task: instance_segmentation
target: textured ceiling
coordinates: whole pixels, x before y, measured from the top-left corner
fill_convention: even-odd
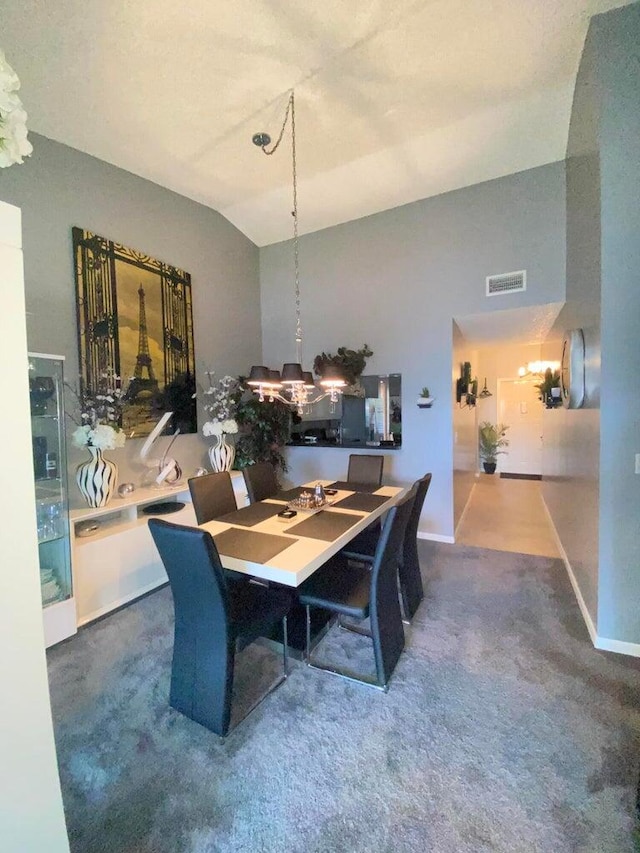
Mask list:
[[[564,303],[559,302],[536,306],[488,312],[454,318],[467,343],[472,346],[479,347],[491,345],[528,344],[540,344],[545,342]]]
[[[399,0],[326,0],[316,4],[295,0],[197,0],[183,5],[170,0],[54,0],[0,0],[0,46],[22,80],[22,94],[31,129],[154,181],[220,211],[260,246],[291,237],[291,166],[288,146],[267,159],[251,142],[252,133],[264,129],[277,136],[290,88],[296,88],[300,226],[302,234],[463,186],[564,158],[575,75],[590,15],[622,4],[613,0]]]

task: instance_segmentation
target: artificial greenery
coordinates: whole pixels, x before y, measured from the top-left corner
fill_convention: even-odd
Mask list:
[[[362,374],[366,365],[366,359],[372,356],[373,352],[366,343],[358,351],[344,347],[339,347],[335,355],[323,352],[315,357],[313,365],[314,371],[319,377],[323,377],[328,368],[332,367],[339,371],[348,385],[355,385]]]
[[[497,462],[497,455],[507,452],[499,448],[509,446],[509,440],[505,438],[506,431],[509,427],[503,423],[495,424],[485,421],[479,425],[479,440],[480,456],[483,461],[491,464]]]
[[[423,387],[419,395],[423,398],[429,398],[430,396],[429,388],[427,386]]]
[[[540,391],[540,398],[544,403],[551,394],[551,388],[560,388],[560,374],[559,370],[552,371],[550,367],[545,370],[544,378],[542,382],[535,385],[535,387]]]
[[[173,411],[173,429],[179,428],[181,433],[190,433],[197,432],[197,421],[195,400],[196,386],[195,379],[188,371],[178,375],[160,391],[156,393],[152,401],[154,416],[160,417],[167,411]]]
[[[267,461],[281,469],[283,473],[287,471],[287,464],[281,448],[289,441],[291,412],[289,407],[277,400],[272,402],[266,401],[261,403],[256,395],[244,396],[239,402],[236,417],[240,430],[235,443],[236,448],[235,467],[241,469],[257,462]]]

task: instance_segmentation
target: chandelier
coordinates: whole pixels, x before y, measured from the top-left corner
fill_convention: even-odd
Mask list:
[[[290,119],[292,151],[293,223],[294,286],[295,300],[295,353],[296,361],[283,364],[281,372],[262,365],[252,365],[247,383],[258,396],[260,402],[276,400],[295,407],[300,415],[320,400],[328,396],[330,400],[332,412],[346,381],[336,371],[324,374],[320,382],[321,388],[316,387],[311,372],[302,370],[302,333],[300,303],[297,182],[295,107],[295,94],[291,90],[282,126],[277,139],[270,149],[271,137],[265,132],[256,133],[251,140],[267,155],[273,155],[282,141],[287,124]]]

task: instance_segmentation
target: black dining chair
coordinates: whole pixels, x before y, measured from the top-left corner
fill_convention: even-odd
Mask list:
[[[188,484],[197,521],[199,525],[236,510],[237,506],[231,478],[229,472],[218,472],[188,479]]]
[[[349,459],[347,477],[347,482],[380,486],[382,482],[384,459],[384,455],[380,454],[350,454]]]
[[[353,681],[387,691],[390,678],[404,647],[405,640],[397,588],[397,554],[402,542],[415,496],[411,492],[387,513],[371,570],[363,565],[347,567],[347,558],[337,554],[298,588],[298,600],[306,609],[306,662],[310,667],[327,671]],[[359,620],[370,619],[370,630],[359,631],[372,639],[376,670],[376,680],[371,679],[345,669],[319,662],[311,656],[311,608],[322,608],[337,615]]]
[[[253,465],[247,466],[243,471],[244,478],[247,489],[250,504],[263,500],[270,497],[278,492],[279,488],[278,482],[274,466],[268,462],[260,462]]]
[[[286,679],[288,672],[287,647],[287,615],[293,601],[287,590],[268,588],[254,584],[227,584],[216,546],[212,536],[206,531],[153,518],[149,520],[148,526],[168,575],[175,610],[174,641],[169,703],[174,709],[224,738],[230,729],[235,653],[243,649],[259,637],[268,635],[278,623],[282,622],[283,640],[283,673],[251,707],[242,720],[273,690]]]
[[[416,495],[399,555],[398,576],[405,618],[411,621],[424,597],[424,593],[417,547],[417,534],[420,517],[425,499],[432,479],[432,474],[428,473],[413,484]],[[358,562],[373,563],[379,537],[377,532],[371,528],[367,528],[350,542],[346,549],[342,552],[345,557]]]

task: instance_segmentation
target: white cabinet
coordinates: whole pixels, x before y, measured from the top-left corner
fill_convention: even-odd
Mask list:
[[[78,625],[83,625],[121,606],[167,582],[167,576],[148,529],[147,520],[154,515],[145,512],[145,507],[160,503],[185,503],[178,511],[158,516],[175,523],[194,526],[196,521],[188,487],[184,484],[171,488],[140,488],[124,498],[114,497],[106,507],[75,510],[70,512],[73,572]],[[246,490],[241,472],[231,472],[238,507],[246,504]]]

